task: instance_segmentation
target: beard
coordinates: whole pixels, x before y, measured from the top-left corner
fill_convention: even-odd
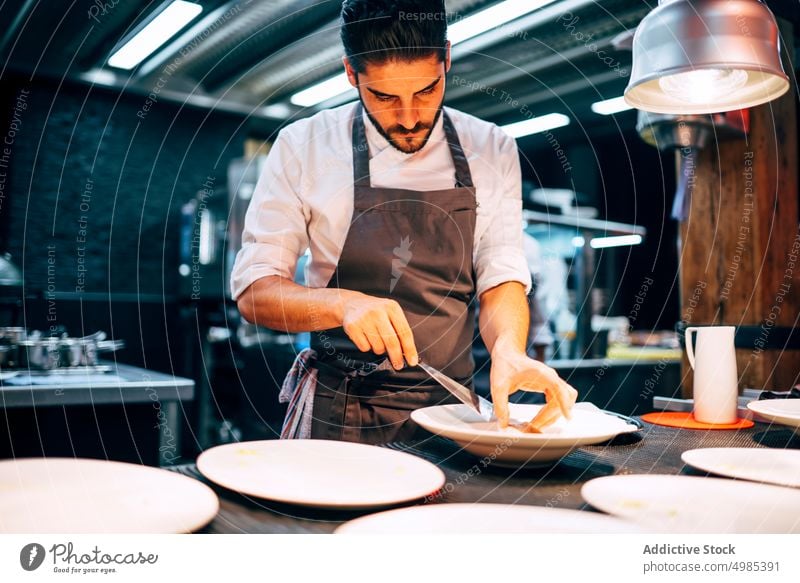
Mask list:
[[[382,127],[371,113],[362,99],[359,90],[359,96],[364,110],[378,132],[396,149],[406,154],[411,154],[417,152],[425,146],[442,112],[444,96],[438,106],[433,121],[429,124],[419,122],[410,130],[398,125],[387,128]],[[425,131],[424,137],[411,137],[423,131]]]

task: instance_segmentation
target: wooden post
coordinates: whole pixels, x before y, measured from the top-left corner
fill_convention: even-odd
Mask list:
[[[697,153],[690,216],[681,226],[679,246],[681,305],[681,318],[690,325],[758,326],[758,337],[767,342],[774,327],[798,327],[800,312],[800,257],[795,256],[800,244],[798,225],[798,154],[796,81],[788,55],[794,55],[793,26],[779,19],[784,67],[791,80],[791,90],[780,99],[750,109],[750,131],[747,138],[716,143]],[[788,390],[800,376],[800,350],[769,350],[757,347],[753,349],[736,349],[740,389],[747,387],[762,389]],[[684,354],[682,369],[684,397],[692,395],[692,371]]]

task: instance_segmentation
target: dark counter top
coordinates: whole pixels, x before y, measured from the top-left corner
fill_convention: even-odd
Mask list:
[[[482,466],[478,459],[444,438],[436,437],[417,442],[387,444],[386,447],[407,452],[431,461],[444,471],[447,481],[442,493],[425,503],[497,503],[538,505],[591,511],[580,497],[581,485],[592,478],[616,474],[683,474],[706,475],[686,467],[680,459],[681,453],[689,449],[715,447],[800,448],[800,438],[789,429],[757,423],[752,429],[703,431],[668,428],[645,423],[641,432],[621,436],[604,444],[580,448],[552,466],[532,469],[507,469]],[[220,496],[220,514],[201,532],[214,533],[331,533],[340,523],[370,512],[344,512],[301,507],[250,498],[211,484],[200,475],[193,464],[170,468],[210,484]]]

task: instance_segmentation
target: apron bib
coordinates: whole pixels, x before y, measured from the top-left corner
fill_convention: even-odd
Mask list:
[[[471,349],[475,323],[473,249],[477,202],[469,166],[449,116],[443,111],[443,127],[455,168],[455,184],[452,188],[429,191],[372,187],[362,105],[357,106],[353,121],[354,213],[339,261],[327,287],[354,290],[376,297],[393,299],[400,304],[411,328],[420,358],[465,384],[470,384],[474,366]],[[316,373],[310,437],[376,443],[420,437],[426,434],[408,418],[415,408],[459,402],[418,367],[408,367],[396,372],[383,355],[360,351],[340,328],[311,333],[311,346],[317,357],[308,363]]]

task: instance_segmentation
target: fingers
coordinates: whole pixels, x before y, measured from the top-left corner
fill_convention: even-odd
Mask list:
[[[567,383],[558,377],[555,383],[547,388],[545,391],[548,403],[552,402],[556,404],[560,413],[567,419],[572,419],[572,414],[571,410],[576,400],[578,395],[577,391]]]
[[[571,419],[572,415],[571,410],[577,398],[578,394],[576,390],[558,376],[555,370],[548,367],[542,367],[537,370],[527,370],[520,373],[512,380],[512,391],[521,390],[545,393],[548,403],[552,401],[557,404],[558,409],[567,419]]]
[[[502,383],[491,382],[491,393],[494,411],[494,413],[498,421],[500,428],[504,428],[508,427],[509,417],[508,396],[509,394],[507,386]]]
[[[360,351],[367,352],[371,350],[371,345],[365,334],[361,329],[355,328],[351,328],[349,329],[345,329],[345,331],[348,336],[354,343]]]
[[[556,422],[562,415],[561,409],[556,401],[548,401],[540,410],[533,420],[529,422],[524,431],[532,433],[539,433],[546,427]]]
[[[393,300],[364,296],[348,305],[342,321],[342,325],[347,335],[360,350],[365,352],[371,350],[377,355],[387,354],[394,369],[402,369],[407,361],[410,366],[418,365],[418,355],[412,331],[399,303]]]
[[[572,412],[571,410],[577,399],[578,394],[577,390],[563,380],[561,380],[559,384],[559,394],[558,403],[562,413],[566,419],[572,419]]]
[[[403,355],[399,339],[387,316],[377,323],[377,331],[380,335],[381,340],[386,350],[388,356],[394,368],[398,370],[403,368],[404,364]]]
[[[389,313],[390,320],[399,340],[402,353],[410,366],[416,366],[418,363],[418,355],[414,340],[413,333],[403,312],[399,305],[395,304],[395,306]]]
[[[374,326],[369,331],[365,332],[365,336],[366,336],[370,344],[372,351],[376,354],[381,355],[386,352],[386,348],[383,341],[382,336],[379,330]]]

